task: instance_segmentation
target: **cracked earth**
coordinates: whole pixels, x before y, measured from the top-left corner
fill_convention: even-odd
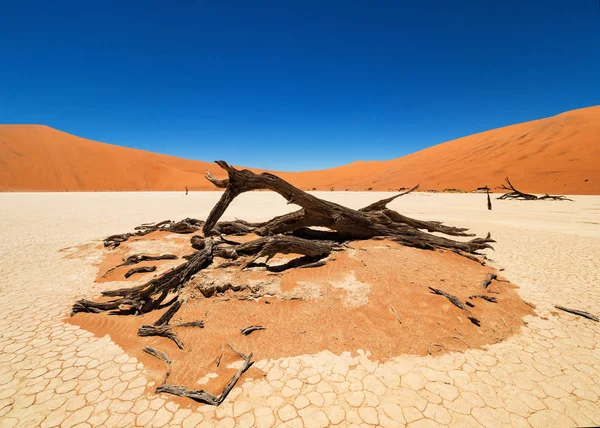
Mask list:
[[[0,255],[0,427],[27,426],[53,427],[126,426],[259,426],[440,426],[587,426],[600,425],[600,323],[555,310],[555,303],[600,315],[600,197],[578,196],[573,203],[542,201],[494,201],[494,211],[486,211],[484,195],[410,195],[394,202],[390,207],[415,218],[442,220],[452,225],[469,227],[480,236],[489,231],[498,242],[488,255],[507,278],[519,286],[520,297],[536,306],[536,315],[524,317],[527,324],[503,342],[465,352],[423,357],[404,355],[379,364],[367,352],[334,354],[330,352],[255,362],[267,375],[259,379],[243,378],[220,407],[175,402],[170,396],[154,394],[148,370],[135,358],[129,356],[107,336],[100,338],[65,321],[74,300],[94,294],[104,285],[93,283],[98,271],[88,259],[69,259],[59,250],[129,230],[143,222],[189,217],[204,218],[219,196],[216,191],[185,196],[175,193],[0,194],[0,219],[3,223]],[[243,195],[230,206],[226,219],[263,220],[294,209],[276,195],[263,192]],[[382,193],[349,193],[325,192],[319,196],[356,208],[383,197]]]

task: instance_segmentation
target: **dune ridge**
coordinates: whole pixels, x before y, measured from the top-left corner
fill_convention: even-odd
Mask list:
[[[537,193],[584,194],[600,194],[600,105],[571,111],[552,117],[499,128],[450,141],[398,158],[386,161],[359,161],[332,169],[298,172],[274,172],[302,189],[334,190],[394,190],[420,183],[422,190],[460,189],[466,191],[485,185],[495,188],[507,175],[521,191]],[[216,190],[203,176],[208,168],[217,176],[222,176],[218,167],[211,162],[191,160],[87,140],[41,125],[0,125],[0,191],[159,191],[182,190],[186,185],[192,190]]]

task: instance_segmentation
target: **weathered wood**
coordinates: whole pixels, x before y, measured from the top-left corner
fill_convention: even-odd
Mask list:
[[[481,286],[485,289],[490,285],[492,281],[497,279],[497,275],[493,273],[488,273],[486,277],[482,282]]]
[[[260,330],[266,330],[266,328],[262,326],[250,326],[240,330],[240,333],[247,336],[251,334],[252,332]]]
[[[139,267],[133,268],[127,271],[124,275],[125,278],[128,278],[133,275],[139,273],[147,273],[156,271],[156,266],[141,266],[143,267]]]
[[[402,324],[402,323],[399,316],[398,315],[394,307],[390,304],[390,307],[395,317],[400,324]]]
[[[557,305],[555,305],[555,308],[573,314],[592,320],[598,322],[600,322],[600,318],[588,312],[583,311],[575,309],[572,309]]]
[[[172,329],[172,326],[168,324],[171,319],[184,303],[180,300],[176,300],[162,316],[152,325],[142,325],[138,331],[138,335],[142,337],[155,336],[159,336],[168,338],[175,342],[180,349],[185,349],[183,344],[179,338]]]
[[[170,270],[145,284],[136,287],[119,289],[103,292],[103,296],[120,297],[110,302],[94,302],[83,299],[74,304],[72,313],[83,312],[99,312],[110,311],[114,314],[140,314],[149,312],[158,308],[171,293],[178,294],[181,288],[194,274],[212,263],[213,253],[212,239],[208,239],[204,249],[193,254],[188,261]]]
[[[426,233],[419,229],[424,229],[430,232],[439,232],[455,236],[467,236],[465,229],[446,227],[437,222],[425,222],[408,218],[384,207],[390,198],[372,204],[363,211],[356,211],[331,202],[322,200],[295,187],[275,175],[267,173],[256,174],[248,170],[237,170],[223,161],[215,162],[228,173],[229,179],[219,180],[208,174],[207,179],[217,186],[226,189],[221,198],[212,210],[203,228],[204,236],[209,236],[220,218],[233,200],[242,193],[253,190],[266,189],[274,191],[283,196],[288,202],[303,207],[298,211],[277,217],[253,231],[261,236],[291,233],[300,229],[315,226],[326,227],[338,233],[343,240],[366,239],[383,236],[395,240],[403,245],[426,249],[434,249],[441,248],[456,249],[469,253],[475,253],[479,250],[492,247],[488,244],[494,241],[490,237],[474,239],[466,242],[453,240]]]
[[[467,318],[475,325],[480,326],[480,320],[473,316],[467,306],[457,297],[453,295],[442,290],[431,287],[428,288],[435,294],[441,295],[445,297],[454,305],[468,313],[467,314]]]
[[[187,322],[174,325],[176,326],[174,327],[195,327],[204,328],[204,323],[202,320],[198,320],[198,321]]]
[[[251,352],[244,360],[242,365],[230,380],[218,397],[204,390],[192,390],[183,386],[165,385],[167,384],[161,386],[156,389],[156,393],[167,393],[192,399],[195,401],[211,405],[218,406],[224,401],[241,376],[251,365],[251,359],[253,355]]]
[[[504,178],[506,183],[498,187],[508,192],[496,198],[502,200],[506,199],[529,200],[547,200],[547,199],[563,201],[572,201],[572,200],[562,195],[551,195],[545,194],[542,198],[532,194],[527,194],[520,191],[515,188],[510,181],[508,177]]]
[[[170,339],[181,349],[185,349],[184,345],[179,338],[173,331],[171,326],[167,324],[163,325],[144,325],[140,327],[137,334],[141,337],[158,336],[164,337]]]
[[[382,210],[386,208],[387,204],[400,197],[410,193],[418,189],[420,184],[417,185],[405,192],[399,194],[392,197],[388,198],[375,202],[371,204],[366,207],[360,209],[359,211],[365,212],[374,211],[378,211]]]
[[[164,352],[152,347],[144,347],[143,351],[165,362],[167,368],[165,377],[162,384],[163,385],[165,384],[170,374],[171,370],[171,359]]]
[[[472,295],[474,296],[469,296],[469,299],[479,298],[487,301],[493,303],[497,303],[498,301],[496,297],[484,295]]]
[[[112,235],[104,239],[104,246],[116,248],[122,243],[126,241],[133,236],[143,236],[156,231],[163,231],[182,234],[192,233],[198,230],[205,223],[199,220],[190,218],[186,218],[178,222],[167,220],[154,224],[153,223],[145,224],[135,227],[136,232]]]
[[[216,362],[216,366],[219,367],[224,353],[224,346],[222,345],[221,349],[221,353],[217,358]]]
[[[468,309],[465,305],[458,297],[446,292],[442,290],[431,287],[428,288],[435,294],[441,295],[445,297],[454,305],[459,308],[463,310],[468,311]]]

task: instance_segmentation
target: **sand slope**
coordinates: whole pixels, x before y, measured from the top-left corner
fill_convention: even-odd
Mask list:
[[[486,184],[495,188],[507,174],[516,186],[525,192],[575,194],[600,194],[600,105],[565,113],[549,118],[501,128],[447,142],[403,157],[387,161],[361,161],[328,170],[280,174],[302,189],[368,190],[391,190],[420,183],[423,190],[440,190],[455,188],[469,191]],[[182,190],[186,184],[193,190],[214,190],[203,176],[207,168],[217,173],[218,168],[212,163],[189,160],[91,141],[40,125],[0,125],[0,191],[49,191]]]

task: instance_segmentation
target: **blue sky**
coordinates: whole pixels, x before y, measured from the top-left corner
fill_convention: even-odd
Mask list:
[[[597,0],[348,1],[226,1],[0,1],[0,123],[32,123],[48,125],[79,136],[120,145],[202,160],[225,159],[232,163],[283,170],[323,169],[361,159],[388,159],[469,134],[600,103],[600,8]]]

